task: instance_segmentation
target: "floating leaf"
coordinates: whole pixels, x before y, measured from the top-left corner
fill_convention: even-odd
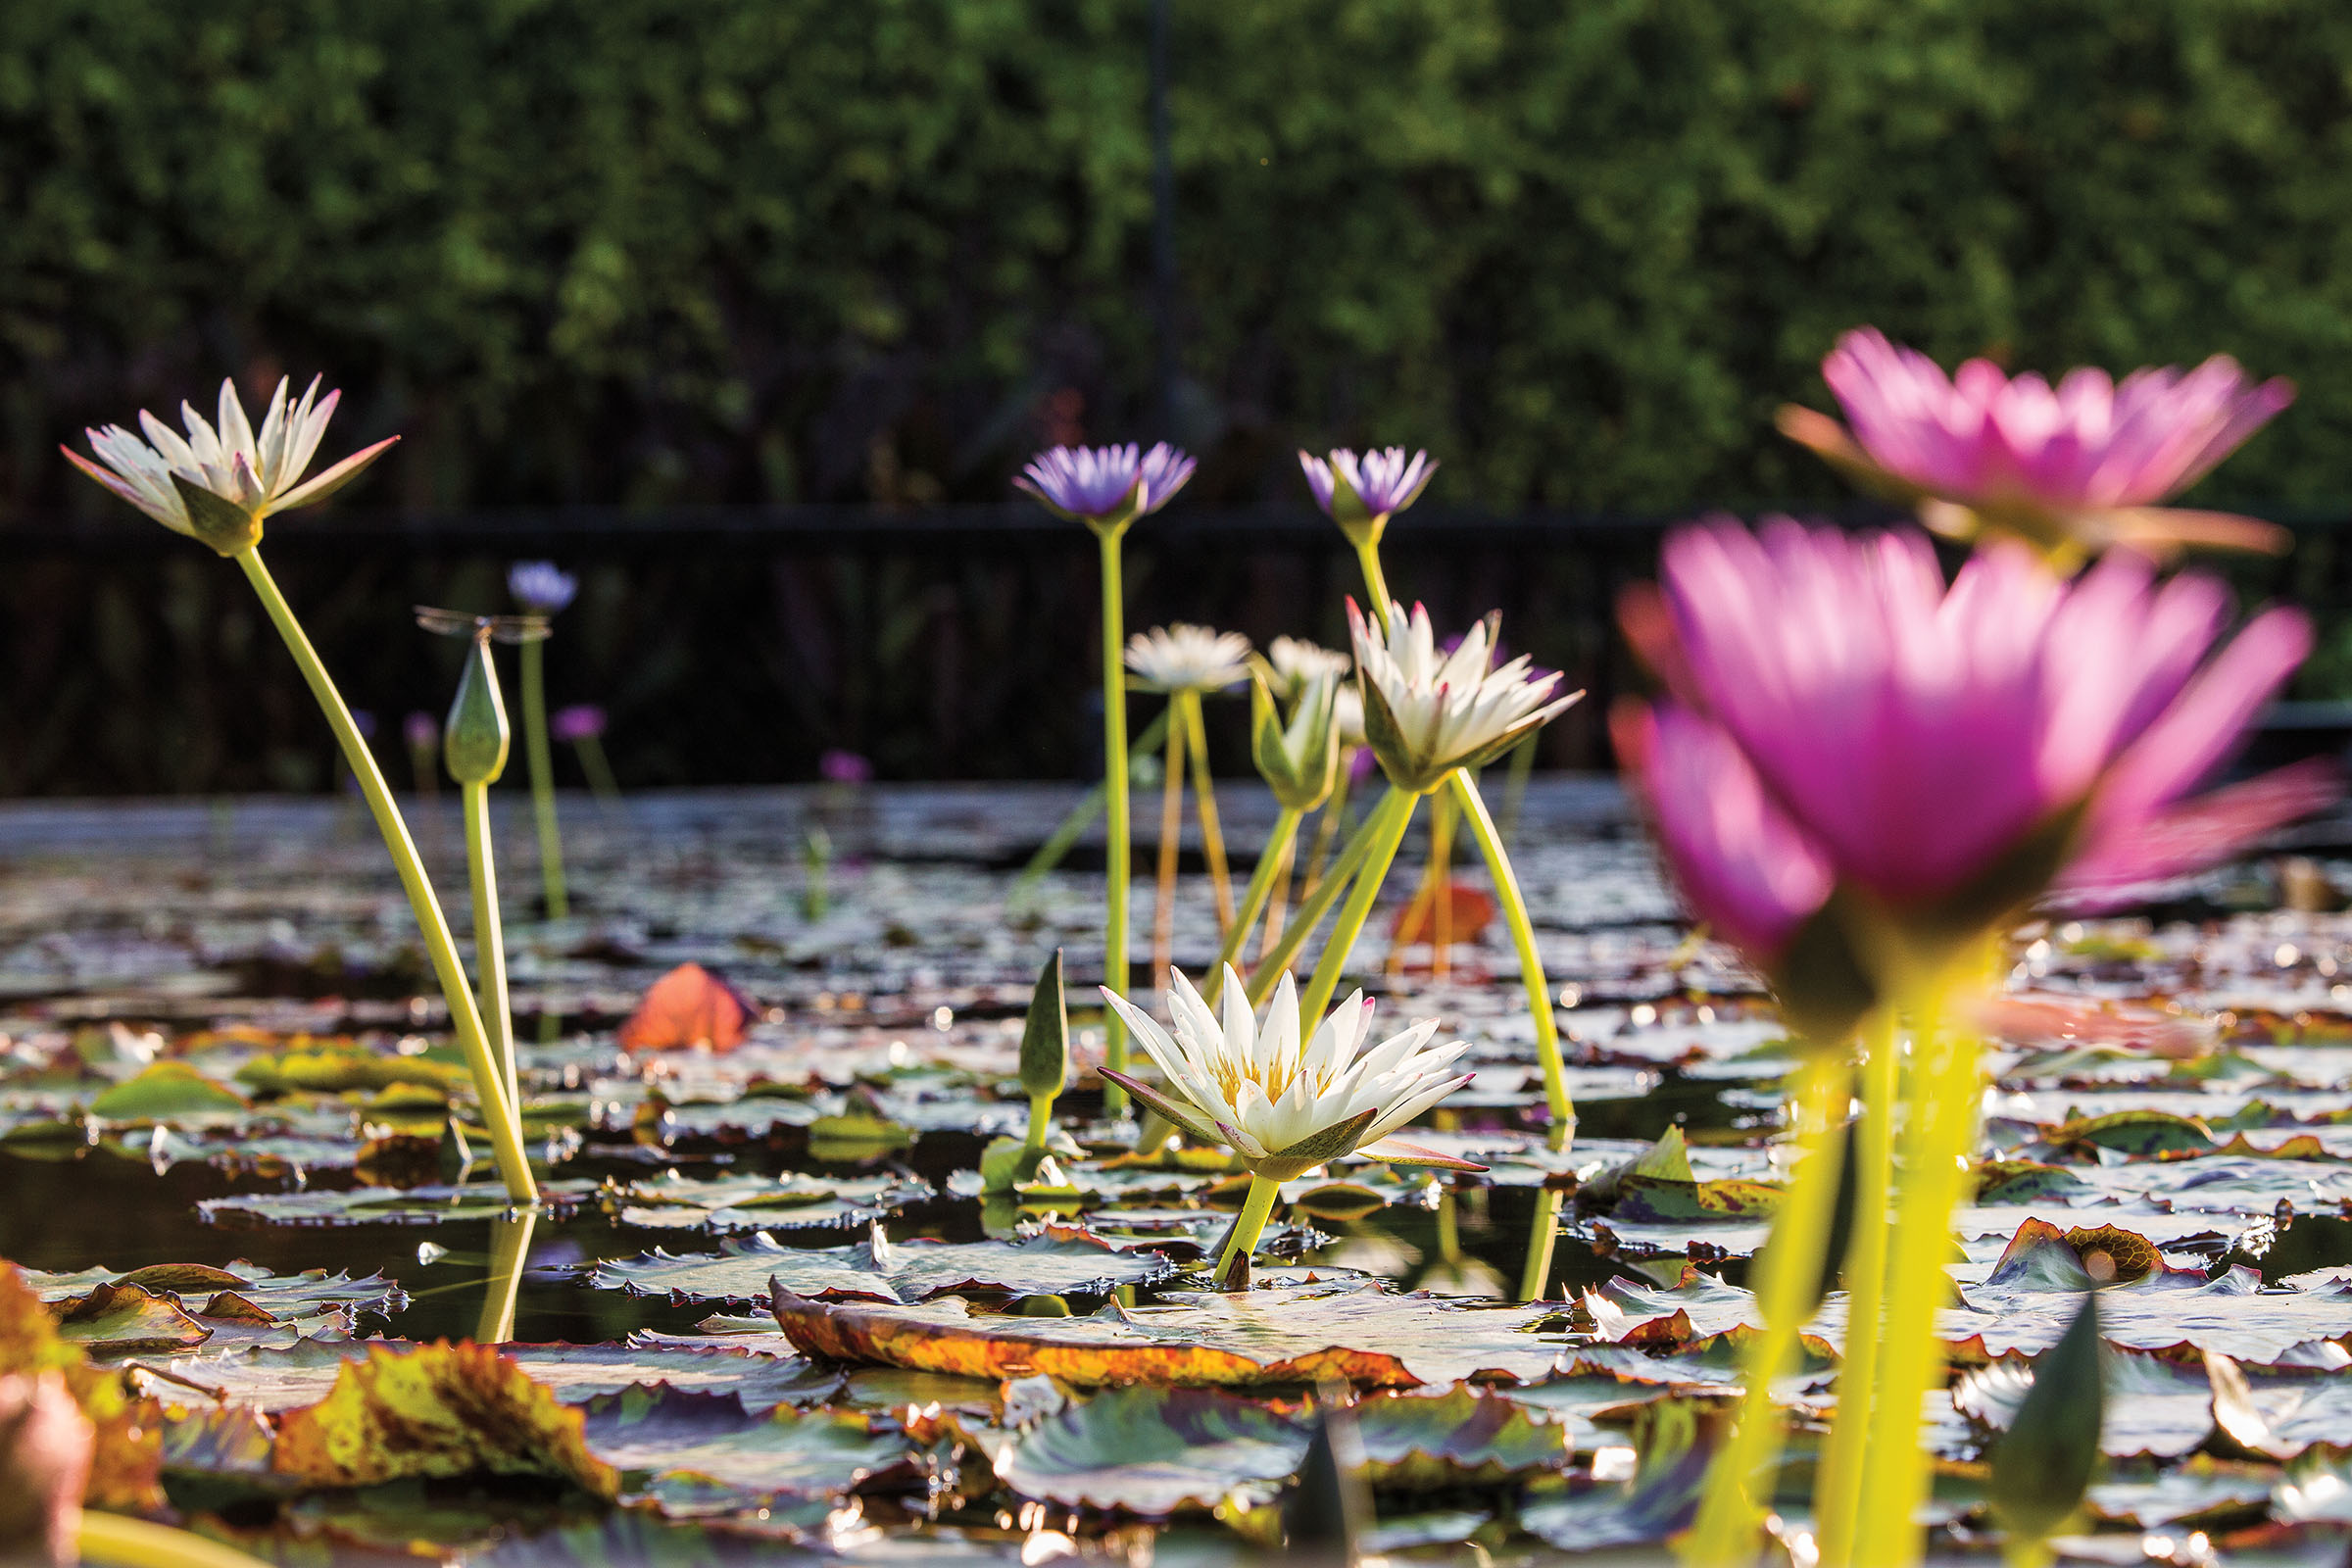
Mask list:
[[[755,1008],[733,988],[698,963],[686,962],[660,977],[616,1035],[619,1044],[627,1050],[671,1050],[704,1047],[722,1052],[734,1050],[745,1039]]]
[[[477,1182],[464,1186],[436,1185],[404,1190],[381,1188],[240,1195],[198,1201],[197,1210],[208,1223],[225,1226],[283,1226],[318,1227],[380,1224],[412,1226],[502,1218],[514,1209],[514,1199],[501,1184]],[[564,1220],[597,1192],[597,1184],[585,1181],[556,1181],[539,1183],[542,1222]]]
[[[932,1194],[928,1183],[897,1175],[828,1179],[805,1175],[724,1177],[708,1181],[687,1180],[673,1173],[661,1179],[609,1186],[600,1196],[606,1211],[621,1224],[650,1229],[691,1229],[722,1233],[757,1230],[846,1228],[888,1217]]]
[[[595,1397],[583,1407],[585,1442],[595,1456],[623,1473],[624,1492],[654,1496],[672,1511],[720,1512],[765,1505],[779,1499],[836,1496],[906,1459],[909,1449],[904,1434],[878,1429],[863,1413],[780,1406],[754,1416],[733,1393],[638,1388]]]
[[[206,1342],[213,1334],[172,1301],[133,1285],[101,1284],[85,1296],[67,1299],[55,1304],[60,1336],[81,1345],[92,1356],[172,1353]]]
[[[1435,1490],[1457,1486],[1497,1484],[1536,1470],[1565,1468],[1572,1456],[1567,1426],[1556,1418],[1515,1401],[1503,1394],[1458,1384],[1441,1394],[1384,1392],[1368,1396],[1355,1407],[1355,1424],[1374,1485],[1402,1490]]]
[[[91,1366],[83,1348],[60,1337],[50,1311],[13,1266],[0,1263],[0,1375],[58,1373],[93,1426],[95,1441],[83,1500],[98,1507],[134,1511],[158,1510],[166,1502],[159,1483],[161,1452],[155,1404],[128,1396],[120,1374]]]
[[[344,1363],[328,1396],[317,1404],[289,1412],[281,1422],[274,1463],[277,1473],[314,1485],[351,1488],[410,1477],[450,1477],[475,1472],[544,1475],[567,1480],[607,1499],[618,1493],[618,1475],[586,1448],[580,1412],[564,1405],[510,1359],[489,1347],[447,1343],[391,1349],[371,1348],[364,1360]]]
[[[1044,1320],[974,1314],[966,1301],[953,1298],[913,1306],[821,1303],[779,1293],[773,1310],[789,1341],[808,1353],[999,1380],[1041,1372],[1081,1387],[1138,1383],[1177,1386],[1246,1388],[1310,1384],[1330,1377],[1372,1389],[1452,1383],[1481,1374],[1524,1380],[1544,1377],[1566,1340],[1542,1328],[1559,1317],[1556,1307],[1504,1305],[1388,1294],[1367,1278],[1342,1278],[1267,1286],[1242,1294],[1168,1292],[1154,1304],[1067,1319]]]
[[[997,1461],[998,1478],[1020,1494],[1068,1506],[1118,1510],[1163,1518],[1184,1509],[1208,1509],[1233,1500],[1250,1507],[1270,1501],[1298,1467],[1309,1443],[1305,1430],[1256,1402],[1208,1389],[1139,1387],[1113,1389],[1070,1405],[1024,1432]]]
[[[468,1072],[461,1062],[437,1060],[429,1056],[375,1053],[353,1049],[288,1050],[255,1057],[239,1066],[234,1077],[258,1094],[315,1093],[341,1094],[358,1090],[386,1091],[398,1086],[430,1091],[427,1097],[379,1098],[374,1109],[412,1108],[420,1110],[446,1102],[447,1095],[470,1083]]]
[[[1086,1231],[1053,1227],[1021,1240],[954,1244],[920,1239],[892,1244],[879,1233],[851,1247],[820,1249],[784,1248],[763,1232],[727,1241],[716,1254],[676,1256],[659,1250],[636,1259],[596,1264],[587,1277],[593,1289],[624,1289],[633,1295],[665,1294],[676,1301],[721,1301],[755,1303],[768,1299],[771,1279],[795,1297],[914,1302],[954,1291],[979,1289],[1028,1296],[1106,1294],[1122,1285],[1150,1285],[1175,1272],[1175,1262],[1158,1251],[1124,1249]]]
[[[208,1115],[243,1112],[251,1107],[243,1097],[207,1077],[185,1061],[170,1060],[155,1062],[126,1081],[105,1090],[90,1104],[91,1115],[117,1121],[165,1121]]]

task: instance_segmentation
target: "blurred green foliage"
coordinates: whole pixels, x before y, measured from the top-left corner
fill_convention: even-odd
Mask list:
[[[283,367],[350,389],[335,450],[397,428],[410,439],[365,497],[379,504],[996,498],[1020,452],[1044,436],[1154,434],[1145,0],[15,0],[0,9],[0,505],[15,514],[108,504],[67,476],[52,445],[79,425],[202,393],[224,370],[258,387]],[[1839,329],[1870,320],[1948,361],[1981,351],[2024,367],[2187,361],[2221,350],[2303,384],[2303,401],[2216,481],[2216,494],[2294,507],[2344,494],[2339,439],[2352,416],[2352,10],[2308,0],[1174,0],[1173,101],[1184,376],[1174,430],[1212,456],[1197,487],[1207,500],[1295,496],[1287,449],[1322,440],[1408,440],[1441,453],[1440,502],[1649,510],[1838,491],[1768,428],[1779,401],[1823,398],[1813,366]]]

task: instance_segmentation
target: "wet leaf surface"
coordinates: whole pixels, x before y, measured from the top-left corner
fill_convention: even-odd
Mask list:
[[[1102,1295],[1120,1287],[1154,1283],[1175,1272],[1175,1263],[1157,1250],[1127,1249],[1087,1232],[1052,1227],[1023,1239],[956,1244],[921,1239],[893,1243],[879,1233],[849,1247],[821,1249],[783,1247],[763,1233],[726,1243],[718,1253],[678,1256],[657,1251],[639,1258],[596,1265],[587,1280],[594,1288],[665,1295],[678,1301],[758,1303],[768,1298],[771,1284],[798,1297],[908,1303],[956,1291],[979,1289],[1015,1295]]]

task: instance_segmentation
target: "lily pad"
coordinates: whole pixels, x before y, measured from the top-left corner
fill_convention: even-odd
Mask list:
[[[1369,1481],[1377,1486],[1404,1490],[1430,1490],[1505,1482],[1538,1470],[1565,1468],[1572,1456],[1566,1422],[1498,1393],[1458,1384],[1435,1396],[1421,1392],[1382,1392],[1367,1396],[1354,1409]]]
[[[608,1213],[622,1224],[644,1229],[699,1230],[722,1233],[758,1230],[845,1228],[888,1217],[932,1194],[928,1183],[898,1176],[824,1178],[804,1175],[725,1177],[705,1182],[672,1176],[658,1180],[632,1182],[609,1188],[600,1196]]]
[[[622,1473],[623,1494],[651,1496],[671,1513],[719,1513],[764,1506],[779,1500],[836,1496],[908,1458],[907,1439],[856,1412],[778,1406],[755,1416],[733,1393],[638,1388],[596,1396],[583,1407],[585,1442],[598,1458]]]
[[[165,1060],[150,1065],[131,1078],[101,1093],[90,1104],[91,1115],[112,1121],[168,1121],[228,1113],[241,1113],[249,1108],[248,1102],[234,1091],[208,1078],[184,1061]]]
[[[1068,1406],[1025,1431],[997,1461],[997,1476],[1018,1494],[1067,1506],[1118,1510],[1153,1518],[1232,1503],[1245,1508],[1270,1502],[1306,1453],[1306,1430],[1254,1401],[1210,1389],[1135,1387],[1112,1389]]]
[[[463,1187],[435,1185],[403,1190],[377,1187],[243,1195],[202,1200],[195,1206],[204,1220],[214,1225],[321,1227],[385,1224],[415,1226],[502,1218],[514,1209],[513,1200],[501,1184],[475,1182]],[[596,1194],[596,1183],[576,1180],[539,1183],[542,1223],[567,1218]]]
[[[1148,1285],[1170,1276],[1177,1265],[1155,1250],[1124,1248],[1085,1231],[1052,1227],[1020,1240],[955,1244],[921,1239],[890,1243],[878,1229],[866,1241],[841,1249],[784,1248],[763,1232],[726,1242],[717,1253],[680,1256],[658,1250],[635,1259],[595,1264],[586,1279],[592,1288],[624,1290],[634,1295],[666,1294],[674,1302],[759,1302],[768,1299],[771,1280],[796,1297],[908,1303],[955,1291],[980,1289],[1024,1296],[1101,1295],[1124,1285]]]

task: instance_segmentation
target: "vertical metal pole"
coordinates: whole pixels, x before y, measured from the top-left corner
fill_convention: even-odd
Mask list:
[[[1175,196],[1168,103],[1170,0],[1152,0],[1152,27],[1150,51],[1150,112],[1152,146],[1154,302],[1157,334],[1156,423],[1161,435],[1175,439],[1176,394],[1178,371],[1176,302]]]

